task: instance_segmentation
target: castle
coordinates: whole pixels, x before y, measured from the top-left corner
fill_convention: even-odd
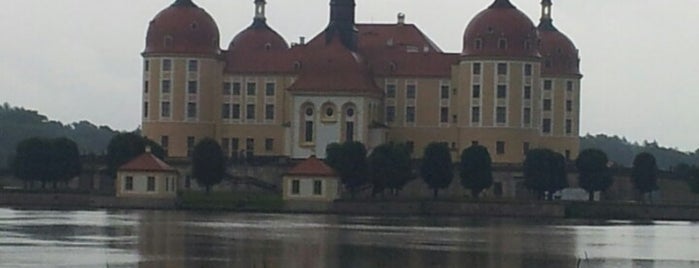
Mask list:
[[[266,23],[266,0],[254,0],[255,11],[253,23],[233,38],[227,49],[221,49],[219,32],[215,19],[191,0],[178,0],[157,14],[148,27],[144,57],[142,131],[145,136],[161,144],[171,158],[187,158],[198,140],[208,137],[218,141],[227,155],[267,156],[300,159],[315,155],[323,159],[326,146],[332,142],[360,141],[370,149],[387,142],[404,142],[413,148],[413,158],[419,158],[428,143],[448,142],[455,156],[471,144],[486,145],[495,163],[520,163],[529,148],[549,147],[571,159],[579,152],[580,78],[578,51],[572,42],[552,24],[552,0],[541,0],[542,12],[538,27],[508,0],[496,0],[472,19],[463,33],[463,50],[459,53],[444,52],[415,25],[406,23],[402,14],[394,24],[355,23],[355,0],[331,0],[330,20],[326,28],[312,39],[291,45]]]

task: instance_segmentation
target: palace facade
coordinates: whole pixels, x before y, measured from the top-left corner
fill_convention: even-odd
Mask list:
[[[145,136],[161,144],[171,157],[188,157],[197,141],[207,137],[217,139],[227,154],[302,159],[314,155],[324,159],[326,145],[334,142],[361,141],[369,150],[385,142],[404,142],[413,147],[413,157],[419,158],[425,146],[434,141],[449,143],[456,157],[461,150],[476,143],[487,147],[495,163],[519,163],[530,148],[546,147],[575,158],[579,150],[580,80],[578,51],[570,39],[554,27],[551,16],[552,0],[543,0],[541,18],[538,26],[508,0],[496,0],[472,19],[463,33],[463,50],[458,53],[444,52],[415,25],[407,23],[401,13],[395,23],[355,23],[355,0],[330,0],[330,20],[326,28],[312,39],[291,45],[267,24],[265,0],[254,0],[255,12],[252,24],[234,37],[226,49],[220,49],[220,34],[215,20],[203,9],[190,0],[177,0],[159,13],[149,24],[144,52],[142,129]]]

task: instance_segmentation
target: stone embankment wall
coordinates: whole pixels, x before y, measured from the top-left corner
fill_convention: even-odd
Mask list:
[[[0,206],[9,207],[27,208],[48,209],[176,209],[176,201],[172,199],[127,198],[119,198],[108,196],[103,196],[84,194],[71,194],[59,193],[55,194],[49,193],[24,193],[0,192]]]

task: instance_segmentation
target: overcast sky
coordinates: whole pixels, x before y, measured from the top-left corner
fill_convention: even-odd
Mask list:
[[[662,145],[694,152],[699,146],[699,71],[697,67],[699,44],[699,17],[696,12],[697,0],[654,1],[650,0],[554,0],[554,24],[572,39],[580,50],[583,79],[582,98],[581,135],[602,133],[624,136],[633,141],[656,140]],[[0,50],[0,101],[37,110],[53,119],[68,122],[84,120],[122,130],[132,130],[138,127],[140,120],[141,51],[144,47],[147,25],[154,15],[175,0],[59,0],[3,0],[3,7],[0,11],[0,23],[3,27]],[[357,22],[395,22],[397,12],[407,13],[407,22],[416,24],[446,52],[461,52],[463,30],[473,16],[490,4],[493,0],[357,0]],[[328,17],[328,0],[268,0],[268,23],[290,42],[295,42],[299,36],[312,37],[325,27]],[[221,32],[222,48],[240,31],[251,23],[253,14],[253,0],[197,0],[198,4],[204,8],[216,19]],[[539,0],[511,0],[538,24],[540,11]]]

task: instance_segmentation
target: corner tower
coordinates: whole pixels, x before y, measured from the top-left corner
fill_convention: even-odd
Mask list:
[[[578,50],[570,39],[553,25],[552,10],[552,0],[542,0],[541,5],[542,13],[538,29],[541,40],[542,65],[541,73],[543,97],[542,102],[550,106],[549,110],[542,113],[542,126],[549,131],[542,133],[548,138],[544,140],[544,146],[554,149],[565,155],[570,159],[576,157],[579,151],[580,101],[580,90],[582,76],[579,69],[579,56]]]
[[[476,141],[489,149],[495,162],[504,163],[521,163],[527,150],[539,146],[540,128],[538,115],[541,109],[539,99],[540,52],[538,47],[539,37],[534,23],[508,0],[494,0],[490,6],[476,15],[470,22],[464,32],[463,39],[463,48],[460,64],[455,68],[459,78],[456,83],[460,93],[456,95],[465,107],[459,111],[459,118],[465,118],[459,121],[459,140],[463,142]]]
[[[213,94],[218,87],[223,66],[220,61],[219,30],[213,18],[203,9],[190,0],[177,0],[160,12],[150,21],[147,33],[145,50],[142,54],[144,59],[143,80],[143,99],[142,132],[144,136],[162,145],[170,157],[188,157],[198,139],[214,136],[213,111],[205,108],[213,105]]]
[[[355,25],[355,11],[356,5],[354,0],[331,0],[330,7],[330,21],[328,26],[325,31],[326,39],[326,43],[330,43],[333,38],[339,38],[344,46],[353,51],[356,51],[358,40],[358,30]]]

